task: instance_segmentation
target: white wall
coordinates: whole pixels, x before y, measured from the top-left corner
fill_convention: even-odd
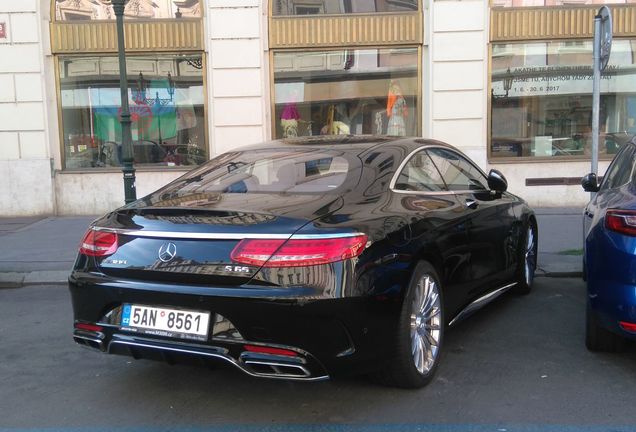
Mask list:
[[[212,143],[212,154],[219,154],[244,145],[261,142],[267,138],[269,127],[268,82],[269,70],[266,66],[266,24],[267,4],[260,0],[208,0],[207,17],[208,79],[210,107],[210,136]]]
[[[59,172],[55,178],[55,185],[57,192],[57,214],[62,215],[99,215],[113,210],[124,205],[124,197],[123,176],[121,171],[107,172],[81,173]],[[187,171],[162,171],[158,172],[136,171],[137,198],[141,198],[158,189],[186,172]]]
[[[44,77],[41,18],[37,0],[0,0],[0,22],[6,23],[7,38],[0,40],[0,115],[0,176],[3,180],[3,186],[0,190],[0,216],[51,214],[54,210],[54,197],[48,129],[48,109],[44,102]]]
[[[447,142],[459,148],[484,168],[487,164],[485,148],[486,138],[487,82],[487,45],[488,39],[486,25],[488,17],[488,0],[436,0],[429,3],[429,39],[428,59],[430,66],[431,76],[422,78],[431,80],[431,94],[429,107],[430,117],[428,134],[433,138]]]

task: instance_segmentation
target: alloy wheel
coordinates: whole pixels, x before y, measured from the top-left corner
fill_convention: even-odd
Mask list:
[[[532,226],[529,226],[526,237],[525,254],[525,279],[527,286],[531,286],[533,280],[536,267],[536,254],[535,235]]]
[[[423,375],[428,374],[434,366],[439,353],[442,322],[441,304],[438,285],[430,275],[424,274],[417,283],[416,290],[413,300],[410,319],[411,323],[410,327],[411,345],[412,355],[414,364],[418,372]]]

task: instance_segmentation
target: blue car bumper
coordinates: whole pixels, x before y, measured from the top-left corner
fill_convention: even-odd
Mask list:
[[[588,296],[592,310],[594,311],[601,325],[611,331],[625,337],[636,340],[636,332],[628,331],[621,327],[620,322],[636,324],[636,238],[608,231],[603,227],[597,226],[592,235],[588,237],[586,244],[586,253],[588,288]]]

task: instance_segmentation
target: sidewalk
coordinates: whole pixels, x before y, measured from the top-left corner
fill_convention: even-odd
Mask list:
[[[46,217],[42,218],[20,218],[0,219],[0,287],[19,287],[24,285],[45,284],[65,284],[76,256],[79,243],[87,227],[95,217]],[[549,276],[580,276],[582,252],[582,210],[577,208],[535,209],[539,226],[539,248],[538,275]]]
[[[42,218],[0,218],[0,287],[18,287],[23,285],[42,284],[65,284],[76,257],[79,243],[87,227],[95,217],[46,217]]]
[[[574,277],[580,277],[582,273],[583,229],[582,208],[535,208],[535,212],[537,217],[539,238],[538,242],[539,253],[537,274],[555,277],[563,276]]]

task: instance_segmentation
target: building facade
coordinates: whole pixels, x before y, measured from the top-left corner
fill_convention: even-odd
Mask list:
[[[588,198],[577,181],[590,170],[593,17],[600,4],[610,4],[614,18],[614,44],[610,62],[602,81],[600,163],[602,174],[625,135],[636,133],[636,0],[271,0],[130,0],[126,10],[126,44],[138,196],[143,196],[216,155],[249,144],[282,137],[327,134],[382,134],[436,138],[459,147],[484,169],[497,168],[508,177],[510,189],[536,206],[583,205]],[[119,111],[120,102],[114,18],[109,0],[0,0],[0,175],[6,182],[0,190],[0,216],[51,214],[99,214],[123,205]]]

